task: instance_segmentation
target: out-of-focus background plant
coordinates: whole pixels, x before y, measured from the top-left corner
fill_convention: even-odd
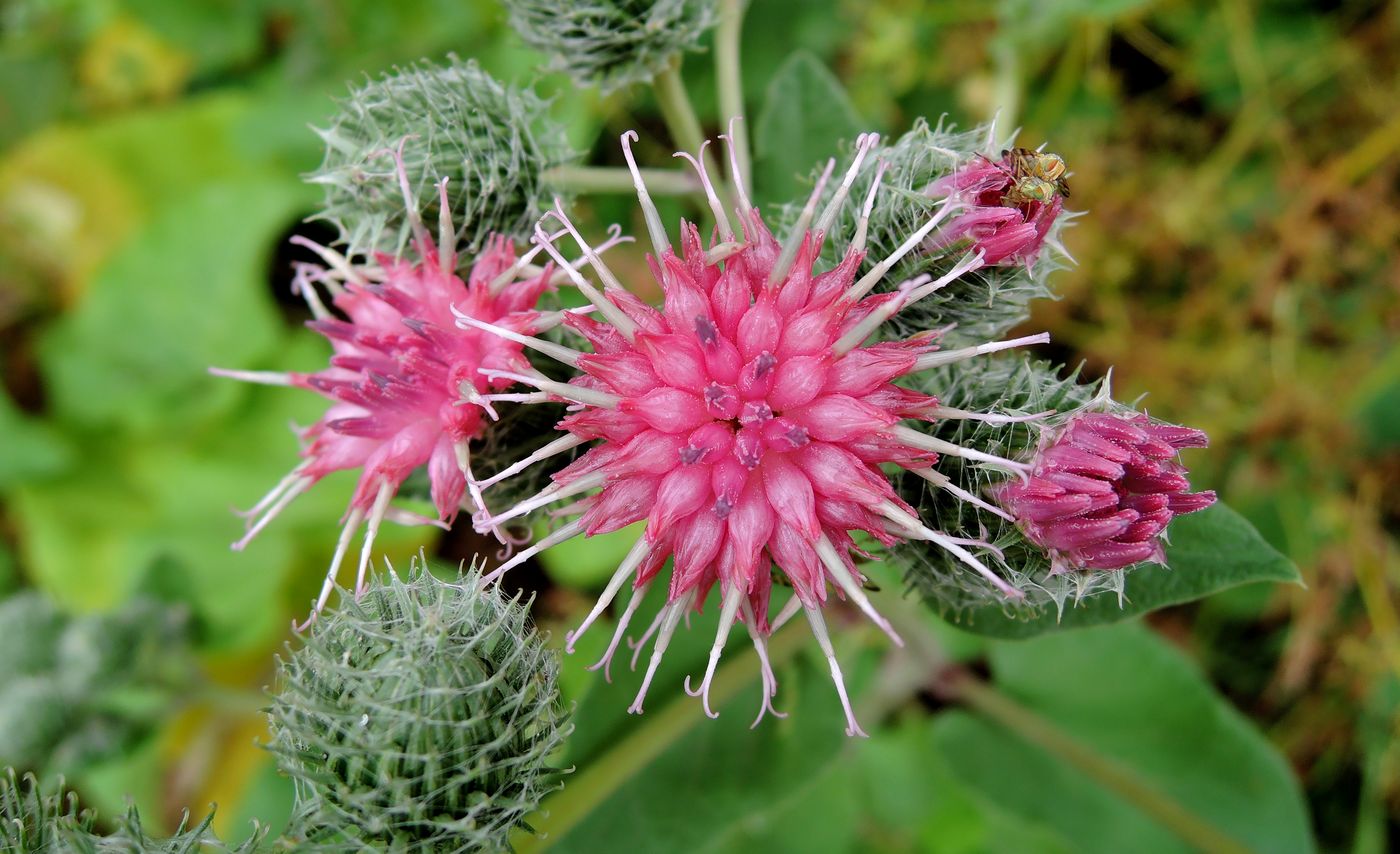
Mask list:
[[[1073,207],[1087,211],[1064,236],[1080,265],[1054,277],[1061,301],[1038,303],[1032,327],[1050,329],[1059,357],[1098,377],[1113,365],[1115,393],[1160,417],[1206,429],[1214,443],[1191,458],[1196,486],[1216,489],[1301,569],[1307,587],[1253,584],[1151,615],[1147,625],[1083,630],[1026,642],[987,642],[929,623],[959,659],[990,666],[1004,692],[1207,815],[1238,813],[1260,851],[1298,848],[1284,759],[1300,779],[1320,848],[1378,853],[1400,835],[1400,563],[1395,542],[1400,516],[1400,12],[1387,2],[1272,2],[754,0],[746,18],[743,58],[760,196],[780,202],[804,191],[799,172],[863,127],[899,133],[918,115],[1021,125],[1024,145],[1048,139],[1072,167]],[[619,132],[639,128],[644,159],[662,164],[670,146],[651,93],[577,90],[518,39],[495,0],[213,0],[10,0],[0,11],[0,593],[0,763],[66,777],[85,803],[116,817],[133,796],[148,829],[174,830],[184,809],[220,803],[214,824],[226,840],[246,837],[256,816],[278,833],[292,810],[292,783],[277,773],[261,708],[288,625],[318,588],[352,481],[336,478],[299,500],[241,556],[226,549],[242,528],[228,505],[248,506],[290,466],[295,443],[287,428],[319,415],[312,397],[210,380],[206,364],[312,368],[325,357],[290,289],[291,233],[331,241],[334,228],[304,221],[321,196],[298,178],[319,165],[323,145],[306,125],[325,126],[348,81],[452,50],[504,80],[539,83],[575,149],[616,164]],[[863,628],[844,635],[878,730],[871,743],[844,743],[816,660],[796,653],[786,706],[795,714],[757,742],[745,728],[757,689],[735,682],[733,711],[658,746],[651,737],[685,697],[663,690],[641,723],[622,714],[632,681],[607,687],[570,658],[560,678],[567,698],[588,696],[565,754],[582,769],[610,750],[658,757],[558,845],[566,849],[631,838],[639,850],[776,846],[781,850],[1178,850],[1176,839],[1085,775],[961,712],[929,716],[956,688],[897,703],[900,670],[878,665],[884,648]],[[559,549],[510,580],[538,592],[533,616],[559,637],[631,543],[627,536]],[[397,567],[422,548],[453,565],[484,546],[467,533],[387,528],[381,542]],[[684,68],[702,118],[713,128],[713,64],[698,54]],[[626,196],[588,198],[590,220],[643,231]],[[660,683],[702,658],[709,631],[684,636]],[[1243,791],[1237,769],[1251,769],[1282,802]],[[823,89],[793,118],[777,109]]]

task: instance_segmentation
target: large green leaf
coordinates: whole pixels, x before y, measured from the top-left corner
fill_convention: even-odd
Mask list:
[[[1011,616],[998,605],[989,605],[949,616],[961,628],[980,634],[1005,638],[1024,638],[1064,629],[1099,625],[1121,621],[1159,608],[1191,601],[1232,587],[1253,582],[1299,582],[1300,577],[1294,563],[1268,544],[1242,516],[1222,503],[1176,520],[1171,524],[1166,566],[1145,565],[1130,572],[1123,601],[1109,594],[1094,595],[1078,603],[1067,602],[1061,614],[1050,607],[1033,617]]]
[[[1253,850],[1275,854],[1313,851],[1307,811],[1297,782],[1282,756],[1247,720],[1218,695],[1186,659],[1139,623],[1041,637],[1033,642],[994,644],[991,658],[995,682],[1003,692],[1106,761],[1129,770],[1143,782],[1209,825]],[[937,725],[938,741],[959,777],[1005,809],[1062,832],[1082,852],[1175,852],[1192,850],[1177,835],[1066,761],[986,720],[962,711],[945,716]]]
[[[804,51],[797,51],[785,62],[772,79],[754,130],[755,157],[754,174],[756,193],[760,202],[766,204],[787,202],[803,197],[811,191],[806,182],[814,166],[840,154],[838,144],[844,140],[852,140],[866,128],[840,83],[816,57]]]
[[[263,285],[275,237],[305,208],[307,189],[281,179],[207,185],[165,208],[120,249],[98,273],[82,303],[46,335],[40,353],[58,418],[91,427],[121,426],[138,432],[173,431],[227,408],[235,399],[231,385],[209,385],[206,368],[213,363],[243,365],[264,357],[279,339],[280,322]]]

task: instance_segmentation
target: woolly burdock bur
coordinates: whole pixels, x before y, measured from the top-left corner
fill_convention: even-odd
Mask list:
[[[337,225],[346,253],[352,256],[383,252],[396,257],[416,239],[400,193],[400,178],[380,154],[403,143],[403,154],[412,201],[408,208],[432,223],[438,219],[440,204],[448,210],[457,228],[448,244],[460,242],[474,250],[482,248],[489,235],[521,236],[527,233],[554,192],[546,184],[542,173],[575,159],[562,126],[547,117],[547,104],[531,91],[518,89],[495,80],[475,63],[450,57],[447,65],[423,64],[402,68],[351,91],[327,129],[317,131],[326,144],[325,160],[307,180],[325,187],[325,207],[319,216]],[[440,198],[437,182],[451,180],[449,192]]]
[[[571,647],[629,582],[634,589],[603,659],[594,667],[607,667],[648,587],[667,584],[667,601],[637,645],[656,638],[643,683],[630,710],[640,714],[651,680],[681,619],[719,587],[720,621],[705,674],[696,690],[710,715],[708,692],[728,634],[736,620],[744,625],[763,663],[763,716],[777,688],[766,654],[767,637],[796,613],[804,613],[829,666],[852,736],[860,733],[822,613],[832,594],[849,599],[894,640],[901,641],[863,591],[855,534],[888,545],[913,538],[945,551],[1008,598],[1021,596],[975,554],[990,544],[932,529],[896,494],[882,466],[898,466],[947,486],[934,467],[945,454],[1023,476],[1025,464],[934,438],[901,422],[973,419],[1005,421],[1016,417],[944,408],[935,397],[893,384],[898,377],[1047,339],[1043,334],[944,351],[934,330],[900,340],[866,343],[893,316],[986,264],[982,252],[967,252],[940,276],[918,275],[888,293],[873,293],[876,284],[908,253],[939,239],[939,228],[967,205],[956,193],[939,204],[931,216],[861,277],[867,227],[880,182],[872,182],[842,261],[821,271],[816,260],[866,158],[879,142],[873,133],[857,139],[853,161],[819,216],[817,206],[836,163],[832,160],[786,239],[778,241],[740,192],[737,233],[698,159],[689,157],[707,191],[718,234],[707,248],[694,225],[682,224],[681,254],[675,253],[630,154],[631,131],[621,138],[653,245],[652,272],[664,292],[664,306],[655,310],[630,293],[590,248],[559,207],[551,214],[581,247],[604,286],[598,290],[564,258],[542,226],[534,237],[597,309],[599,320],[570,314],[564,324],[592,344],[591,354],[480,322],[471,324],[533,348],[583,372],[569,384],[554,382],[536,372],[485,372],[536,387],[541,397],[570,402],[576,411],[559,423],[566,435],[520,465],[591,442],[596,443],[537,495],[493,515],[478,514],[477,524],[491,528],[551,504],[572,501],[557,514],[578,516],[502,565],[491,578],[565,538],[613,531],[644,519],[647,527],[569,643]],[[774,566],[795,594],[771,620]],[[948,498],[990,507],[981,497],[952,490]],[[658,578],[668,557],[674,559],[669,581]]]
[[[315,624],[300,647],[279,663],[277,686],[270,712],[272,744],[280,768],[294,780],[298,800],[291,831],[311,845],[354,842],[376,850],[471,851],[504,849],[507,836],[557,783],[558,772],[548,761],[569,730],[559,699],[557,655],[546,648],[528,620],[526,603],[502,598],[496,589],[484,589],[474,568],[447,584],[415,565],[406,581],[391,572],[356,601],[349,597]]]
[[[716,23],[716,0],[586,0],[582,2],[559,3],[552,0],[504,0],[510,23],[527,45],[549,56],[549,69],[566,73],[580,86],[595,85],[605,94],[632,84],[649,82],[684,52],[697,49],[702,35]]]

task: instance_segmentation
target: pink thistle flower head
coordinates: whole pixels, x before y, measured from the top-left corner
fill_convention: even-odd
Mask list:
[[[539,296],[551,284],[552,264],[540,269],[528,264],[535,253],[518,258],[509,240],[492,236],[464,282],[459,276],[445,179],[438,184],[442,199],[438,241],[431,239],[413,202],[400,148],[394,155],[413,233],[413,259],[374,254],[373,263],[358,263],[331,249],[293,238],[322,256],[326,266],[299,265],[293,282],[315,316],[307,325],[329,339],[333,353],[327,368],[313,373],[276,373],[213,369],[214,374],[260,383],[295,386],[311,390],[331,401],[324,417],[301,433],[303,461],[247,513],[247,532],[232,547],[240,551],[296,498],[333,471],[358,470],[360,474],[327,577],[310,619],[324,607],[354,532],[363,525],[365,530],[355,590],[363,592],[375,537],[383,519],[446,526],[464,505],[473,511],[481,506],[479,496],[471,499],[470,442],[481,434],[492,411],[488,395],[510,383],[481,372],[519,370],[528,366],[519,343],[461,324],[462,319],[479,320],[524,333],[541,332],[562,318],[534,310]],[[426,466],[438,520],[392,509],[390,503],[410,472]],[[330,307],[322,301],[318,286],[331,296]]]
[[[1063,211],[1063,201],[1069,194],[1064,161],[1056,155],[1023,148],[1003,150],[997,161],[978,154],[970,162],[929,186],[927,193],[935,198],[945,196],[964,200],[968,207],[954,219],[939,239],[939,246],[969,241],[974,251],[981,251],[988,265],[1034,263],[1053,225]]]
[[[1026,537],[1049,552],[1054,570],[1085,569],[1118,570],[1143,561],[1166,562],[1161,543],[1172,518],[1206,508],[1217,500],[1214,491],[1192,493],[1178,454],[1181,449],[1208,446],[1207,435],[1199,430],[1168,424],[1139,413],[1124,416],[1107,412],[1083,412],[1072,417],[1064,426],[1046,438],[1031,460],[1031,475],[1028,480],[1003,484],[993,490],[996,500],[1015,517]]]
[[[764,692],[759,717],[770,710],[777,683],[767,662],[766,638],[789,618],[803,612],[827,660],[852,734],[860,735],[822,612],[834,596],[848,599],[899,644],[899,639],[862,588],[857,535],[887,545],[914,538],[946,550],[1011,597],[1021,596],[974,554],[983,544],[928,528],[896,493],[882,467],[888,464],[928,474],[944,454],[1024,474],[1024,465],[933,438],[901,422],[981,416],[940,407],[938,399],[894,384],[904,375],[1007,348],[1046,341],[1043,335],[944,351],[935,332],[879,343],[866,343],[883,323],[904,309],[987,262],[980,252],[970,252],[941,277],[920,276],[885,294],[872,291],[891,266],[934,234],[955,208],[943,204],[891,255],[860,276],[865,228],[880,183],[871,185],[856,235],[839,264],[816,270],[821,246],[877,136],[859,137],[852,164],[824,209],[817,207],[835,164],[831,161],[788,238],[779,243],[739,188],[736,231],[700,161],[685,154],[699,174],[716,221],[716,236],[706,248],[695,226],[682,222],[681,253],[674,251],[632,159],[630,131],[621,138],[654,249],[650,267],[665,296],[661,308],[652,308],[627,291],[558,208],[552,215],[576,241],[602,281],[601,290],[575,271],[540,228],[535,239],[598,310],[599,320],[571,315],[564,323],[592,346],[589,353],[499,330],[581,371],[569,384],[532,374],[486,373],[530,384],[574,409],[558,425],[567,435],[518,464],[524,466],[585,443],[594,443],[537,495],[478,523],[492,527],[554,502],[573,501],[558,513],[577,517],[499,567],[488,580],[566,538],[609,532],[643,520],[647,527],[582,625],[568,636],[569,649],[629,582],[633,592],[605,654],[595,667],[607,667],[647,589],[663,583],[667,601],[641,640],[656,639],[642,685],[630,711],[640,713],[653,676],[681,619],[718,589],[719,627],[698,694],[710,715],[708,691],[729,631],[737,621],[744,626],[762,661]],[[794,593],[775,616],[770,615],[775,572]],[[673,559],[669,579],[660,577],[667,558]],[[733,186],[743,187],[736,165]]]

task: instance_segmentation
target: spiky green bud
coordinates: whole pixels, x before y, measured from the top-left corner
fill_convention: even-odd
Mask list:
[[[289,833],[310,849],[398,851],[472,851],[505,849],[507,836],[556,784],[559,772],[549,762],[570,727],[559,699],[557,654],[547,649],[529,622],[526,603],[503,598],[495,588],[483,590],[475,567],[448,584],[415,565],[406,581],[393,574],[377,582],[357,601],[345,593],[342,607],[319,617],[300,648],[279,663],[278,684],[270,711],[273,751],[282,770],[294,780],[298,803]]]
[[[996,158],[1009,143],[997,139],[994,127],[985,126],[962,132],[940,121],[935,127],[919,118],[910,131],[866,158],[823,248],[823,255],[831,264],[843,256],[856,232],[862,207],[878,171],[884,170],[868,225],[868,238],[862,275],[891,254],[937,214],[943,198],[929,189],[961,168]],[[951,343],[979,343],[999,337],[1029,316],[1028,305],[1034,299],[1052,296],[1046,279],[1069,260],[1059,248],[1058,236],[1066,218],[1062,215],[1051,227],[1044,246],[1033,264],[1007,263],[986,266],[965,275],[896,315],[886,327],[889,338],[957,324],[945,337]],[[876,289],[888,291],[904,281],[926,273],[936,278],[952,269],[968,248],[965,241],[941,247],[926,245],[914,249],[893,265]],[[804,200],[787,205],[780,215],[780,221],[794,222]],[[837,181],[830,181],[824,195],[828,199],[835,194]]]
[[[716,23],[717,0],[579,0],[559,2],[548,0],[504,0],[511,25],[528,45],[549,56],[550,69],[567,73],[581,86],[595,85],[605,94],[632,84],[647,82],[664,70],[674,57],[697,48],[701,36]]]
[[[81,809],[75,794],[66,788],[60,776],[52,793],[45,793],[34,775],[28,773],[20,779],[13,768],[6,768],[0,779],[0,850],[10,854],[191,854],[195,852],[249,854],[257,850],[267,832],[262,828],[255,828],[249,839],[237,846],[223,845],[210,830],[214,815],[212,811],[200,822],[192,824],[188,813],[184,814],[174,835],[162,838],[149,836],[144,830],[138,811],[133,805],[118,821],[112,834],[102,835],[94,832],[95,816],[91,810]]]
[[[895,556],[905,567],[907,580],[936,610],[949,615],[991,603],[1001,603],[1008,611],[1031,617],[1047,607],[1062,607],[1067,601],[1104,590],[1121,590],[1123,573],[1052,573],[1050,554],[1026,537],[1014,522],[965,501],[951,501],[937,486],[906,472],[898,484],[901,497],[915,507],[931,527],[951,535],[990,543],[996,550],[979,551],[979,555],[1025,597],[1014,602],[945,551],[914,540],[894,547]],[[1043,420],[998,423],[969,419],[941,419],[928,426],[925,432],[959,446],[1010,459],[1022,459],[1035,447],[1043,431],[1054,428],[1098,399],[1103,384],[1079,382],[1078,371],[1066,373],[1052,363],[1021,357],[980,358],[931,370],[918,377],[921,390],[937,394],[942,405],[974,412],[1016,416],[1055,411]],[[957,488],[991,503],[987,488],[1015,476],[969,459],[949,455],[940,459],[937,470]]]
[[[448,179],[447,193],[459,248],[479,249],[488,234],[499,233],[518,238],[527,236],[554,196],[542,173],[575,158],[562,126],[547,117],[547,104],[532,91],[515,88],[495,80],[473,61],[463,62],[451,55],[445,66],[425,63],[398,69],[351,91],[327,129],[317,130],[327,145],[324,162],[307,180],[325,187],[325,208],[318,216],[338,226],[341,241],[352,255],[378,251],[398,256],[412,237],[406,211],[417,210],[435,239],[441,204],[437,181]],[[401,144],[412,201],[406,204],[392,154]],[[465,262],[473,253],[462,252]]]

